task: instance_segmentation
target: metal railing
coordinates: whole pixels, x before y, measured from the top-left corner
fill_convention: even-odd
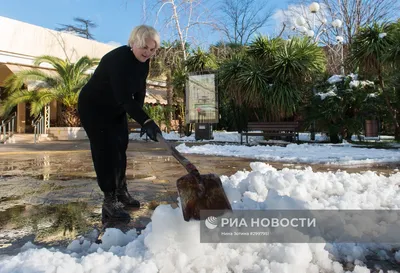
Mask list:
[[[0,127],[1,143],[5,144],[7,141],[9,139],[14,135],[15,131],[15,125],[16,113],[15,111],[12,115],[5,120],[2,121]]]
[[[40,135],[45,133],[45,122],[44,117],[40,112],[39,116],[38,116],[32,121],[32,125],[34,130],[34,143],[36,144],[38,139]]]

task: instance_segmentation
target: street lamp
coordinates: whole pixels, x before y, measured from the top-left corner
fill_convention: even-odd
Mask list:
[[[312,2],[309,6],[309,10],[312,15],[313,19],[311,29],[307,29],[310,27],[310,24],[307,24],[307,19],[302,16],[297,17],[295,20],[295,24],[298,26],[293,28],[302,34],[309,37],[313,37],[314,42],[320,42],[320,36],[327,31],[327,27],[328,21],[326,18],[321,18],[316,14],[320,11],[321,7],[317,2]],[[343,76],[345,72],[344,69],[344,65],[343,42],[344,41],[343,34],[343,24],[340,19],[336,19],[331,22],[332,27],[334,27],[339,35],[336,36],[336,41],[339,46],[338,50],[333,49],[329,44],[324,44],[340,57],[340,72]],[[317,30],[315,24],[316,15],[320,19],[321,25]]]
[[[336,28],[341,28],[342,26],[342,21],[338,19],[336,19],[332,22],[332,26]]]
[[[311,13],[317,13],[319,10],[320,9],[320,5],[318,3],[314,2],[311,4],[310,3],[309,9]]]
[[[295,23],[298,27],[293,28],[298,31],[303,35],[313,38],[314,42],[318,43],[321,34],[327,31],[327,27],[328,21],[326,18],[322,18],[322,19],[318,17],[322,25],[316,29],[315,25],[315,21],[317,14],[320,10],[320,5],[316,2],[314,2],[309,5],[309,11],[312,15],[313,20],[311,29],[307,28],[310,27],[310,24],[307,24],[307,20],[302,16],[296,17]],[[331,25],[335,28],[338,33],[340,28],[340,35],[336,36],[336,41],[339,46],[339,50],[335,50],[328,44],[323,43],[334,52],[340,56],[340,66],[341,74],[344,75],[344,68],[343,45],[343,33],[342,22],[339,18],[332,21]],[[315,141],[315,121],[313,121],[311,131],[311,140]]]

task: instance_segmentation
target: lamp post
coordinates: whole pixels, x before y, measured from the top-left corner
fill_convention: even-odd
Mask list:
[[[321,43],[320,36],[327,31],[328,20],[325,18],[319,18],[321,25],[316,31],[316,26],[315,22],[317,15],[321,8],[320,4],[316,2],[312,2],[308,7],[309,11],[312,15],[312,22],[311,29],[306,27],[311,25],[308,24],[306,19],[302,16],[297,17],[295,21],[296,27],[294,28],[304,35],[308,36],[313,38],[314,42]],[[329,44],[323,43],[335,53],[339,55],[340,63],[340,72],[343,76],[345,72],[344,69],[344,61],[343,40],[344,42],[343,33],[344,32],[343,27],[342,20],[336,19],[331,22],[332,27],[333,27],[337,30],[338,36],[336,36],[336,41],[339,46],[339,50],[333,49]],[[340,0],[338,0],[339,8],[341,4]]]
[[[295,23],[298,27],[294,28],[304,35],[308,36],[313,38],[314,42],[319,43],[323,43],[335,53],[339,55],[340,63],[340,72],[343,76],[345,72],[344,69],[343,38],[343,33],[342,22],[340,19],[336,19],[331,22],[332,27],[334,27],[337,31],[338,34],[340,28],[340,35],[336,36],[336,41],[339,45],[339,50],[336,50],[331,47],[329,43],[324,43],[320,41],[320,36],[327,31],[327,27],[328,21],[326,18],[319,18],[321,25],[317,30],[315,22],[317,15],[321,8],[317,2],[312,2],[309,6],[309,11],[312,15],[312,22],[311,29],[306,27],[311,25],[308,24],[306,18],[300,16],[296,18]],[[311,134],[310,138],[313,142],[315,139],[315,121],[312,122]],[[340,0],[339,0],[339,7],[340,5]]]

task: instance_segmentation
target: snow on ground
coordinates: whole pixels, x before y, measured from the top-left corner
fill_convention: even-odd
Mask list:
[[[213,131],[213,139],[209,140],[198,140],[197,142],[205,143],[210,142],[221,142],[240,143],[240,134],[237,132],[217,131]],[[163,132],[164,138],[168,140],[178,140],[184,142],[196,142],[194,131],[190,136],[179,135],[176,131],[172,131],[168,133]],[[325,141],[329,138],[324,134],[316,133],[315,138],[317,142]],[[249,143],[255,143],[263,140],[263,136],[249,136]],[[310,133],[299,133],[299,141],[305,141],[310,140]],[[129,139],[134,140],[141,140],[145,139],[145,136],[140,137],[138,133],[132,133],[129,135]],[[243,140],[245,143],[246,139],[244,135]],[[273,142],[279,142],[278,140]]]
[[[0,273],[14,272],[75,272],[138,272],[142,273],[159,272],[253,272],[290,272],[303,273],[332,272],[336,273],[345,272],[342,265],[347,262],[355,264],[354,272],[362,273],[371,271],[366,267],[367,255],[377,252],[380,259],[400,263],[400,245],[392,244],[357,244],[353,243],[341,244],[315,243],[311,244],[301,243],[246,243],[242,244],[222,243],[205,244],[200,242],[200,222],[194,221],[184,222],[180,208],[175,209],[168,205],[159,205],[152,215],[152,221],[138,237],[133,230],[125,234],[115,229],[108,229],[103,237],[103,244],[98,245],[83,238],[71,242],[66,249],[41,248],[29,243],[24,246],[18,255],[2,257],[0,261]],[[302,170],[285,168],[279,171],[266,163],[251,162],[251,171],[239,171],[231,176],[221,176],[224,188],[234,210],[303,209],[400,209],[400,172],[386,176],[370,171],[361,173],[333,172],[314,172],[310,166]],[[243,156],[257,159],[280,160],[296,162],[322,162],[332,164],[354,164],[378,162],[395,162],[400,160],[400,150],[369,149],[357,148],[347,144],[333,145],[290,144],[286,147],[216,145],[208,144],[190,147],[180,143],[177,147],[181,152],[233,156]],[[230,137],[226,135],[221,138],[226,140]]]
[[[195,146],[189,147],[184,143],[175,147],[179,152],[193,154],[202,154],[222,156],[252,158],[260,160],[306,163],[320,163],[342,165],[352,165],[376,163],[381,163],[400,162],[400,149],[378,149],[360,148],[347,144],[289,144],[285,147],[277,146],[268,146],[262,145],[248,147],[243,145],[223,145],[207,144],[199,146]]]
[[[240,142],[240,135],[236,132],[213,132],[213,140],[202,140],[196,141],[194,134],[188,137],[184,136],[182,137],[174,131],[170,133],[162,133],[166,140],[178,140],[184,143],[177,146],[177,150],[182,153],[235,157],[252,158],[258,160],[305,163],[317,163],[339,165],[353,165],[378,163],[391,163],[400,161],[400,149],[377,149],[361,148],[346,142],[339,144],[320,143],[327,140],[326,135],[320,133],[316,134],[316,143],[295,144],[285,142],[286,147],[270,145],[257,145],[257,142],[263,142],[262,137],[250,137],[249,142],[254,144],[249,147],[245,145],[235,145]],[[301,141],[306,141],[310,139],[309,133],[301,133],[299,137]],[[185,144],[191,142],[202,143],[203,145],[190,147]],[[131,134],[130,139],[139,139],[137,134]],[[381,136],[380,139],[390,140],[389,136]],[[212,144],[217,141],[219,144]],[[270,141],[276,143],[280,141]],[[356,139],[355,135],[352,139]]]
[[[75,240],[65,250],[39,248],[28,242],[17,256],[3,258],[0,262],[0,272],[100,272],[269,272],[345,272],[340,263],[334,260],[343,260],[357,264],[354,272],[369,272],[365,265],[366,255],[381,250],[384,258],[384,251],[389,251],[397,245],[328,244],[322,243],[314,244],[266,243],[240,244],[206,244],[200,242],[200,223],[195,221],[184,222],[180,208],[174,209],[168,205],[158,206],[152,216],[152,221],[138,238],[133,230],[125,234],[115,229],[108,229],[104,237],[102,245],[92,244],[86,240]],[[220,177],[234,210],[299,208],[318,209],[364,209],[375,208],[398,209],[400,205],[400,173],[384,176],[371,172],[359,173],[333,172],[313,172],[311,168],[300,170],[288,169],[278,170],[266,164],[254,162],[250,164],[252,171],[240,171],[229,177],[225,176]],[[400,251],[395,255],[400,263]]]

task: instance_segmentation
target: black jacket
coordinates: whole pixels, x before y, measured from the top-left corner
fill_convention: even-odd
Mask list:
[[[90,115],[92,119],[107,122],[119,117],[127,113],[141,125],[150,117],[143,111],[143,106],[146,93],[146,81],[149,70],[149,60],[144,63],[136,59],[130,47],[126,46],[121,46],[111,51],[104,55],[94,73],[88,82],[82,89],[79,96],[79,111],[80,115]]]

